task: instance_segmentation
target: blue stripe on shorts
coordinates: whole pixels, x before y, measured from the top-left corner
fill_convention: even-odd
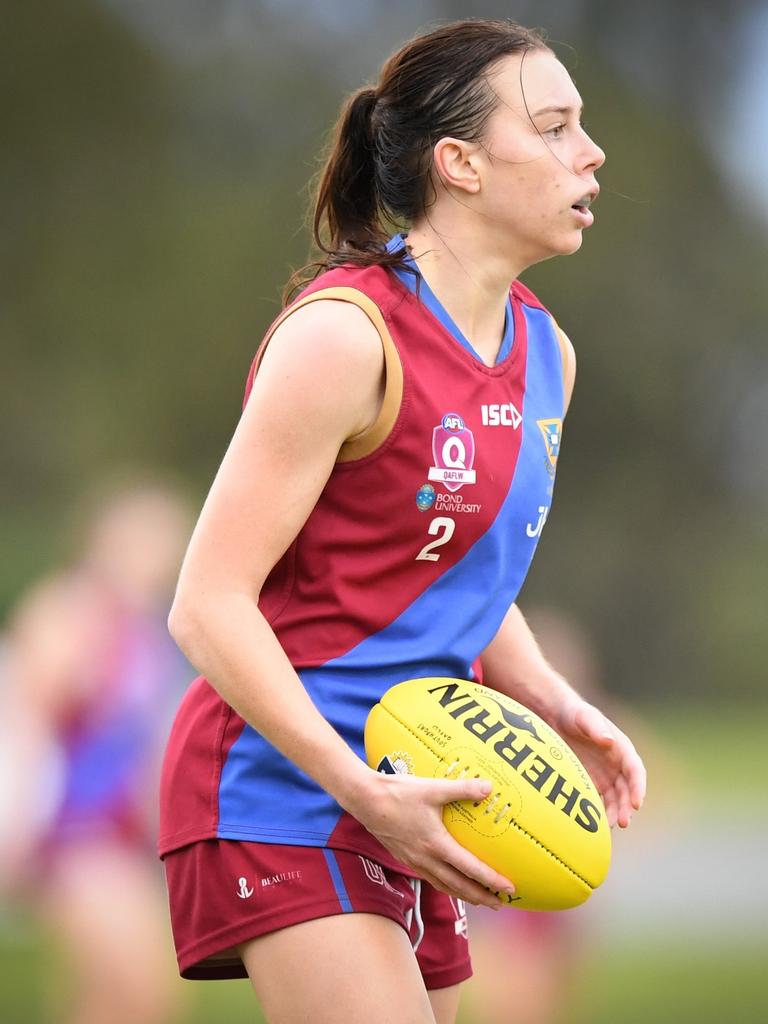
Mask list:
[[[353,908],[347,893],[338,863],[335,854],[332,849],[322,848],[325,858],[336,892],[341,908],[344,913],[352,912]]]

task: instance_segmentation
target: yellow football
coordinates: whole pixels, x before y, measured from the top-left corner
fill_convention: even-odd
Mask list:
[[[515,896],[499,898],[519,908],[534,910],[559,910],[581,905],[604,880],[610,864],[611,840],[603,802],[584,766],[560,736],[539,717],[514,700],[483,685],[451,678],[427,678],[404,681],[390,688],[370,712],[364,733],[368,764],[379,771],[440,778],[478,777],[492,781],[491,796],[480,802],[458,801],[445,806],[443,822],[458,842],[515,883]]]

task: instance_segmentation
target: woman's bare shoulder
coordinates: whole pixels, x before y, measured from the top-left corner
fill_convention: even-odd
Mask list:
[[[366,312],[353,302],[323,297],[299,308],[280,323],[270,338],[263,360],[292,360],[298,357],[313,364],[339,363],[350,371],[382,372],[383,366],[383,354],[381,338],[378,330]]]
[[[296,310],[279,325],[271,336],[254,382],[252,396],[278,387],[285,398],[300,402],[309,411],[313,407],[320,411],[329,405],[347,421],[348,435],[356,434],[375,419],[381,399],[385,363],[381,336],[368,315],[355,303],[330,299],[319,299]]]

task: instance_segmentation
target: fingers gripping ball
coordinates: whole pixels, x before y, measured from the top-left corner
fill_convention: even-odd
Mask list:
[[[388,690],[370,712],[364,733],[368,765],[380,771],[439,778],[482,777],[493,784],[491,795],[481,802],[458,801],[444,807],[444,823],[459,843],[515,883],[516,894],[499,898],[517,907],[533,910],[559,910],[581,905],[604,880],[610,864],[611,840],[603,803],[585,768],[559,735],[530,710],[506,696],[481,685],[451,678],[429,678],[404,681]]]

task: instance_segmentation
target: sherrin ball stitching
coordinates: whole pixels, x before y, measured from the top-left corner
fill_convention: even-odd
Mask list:
[[[537,846],[587,887],[590,891],[594,891],[594,887],[589,882],[525,829],[512,819],[510,824]],[[433,755],[438,756],[431,746],[408,725],[393,713],[391,709],[382,704],[380,706]]]

